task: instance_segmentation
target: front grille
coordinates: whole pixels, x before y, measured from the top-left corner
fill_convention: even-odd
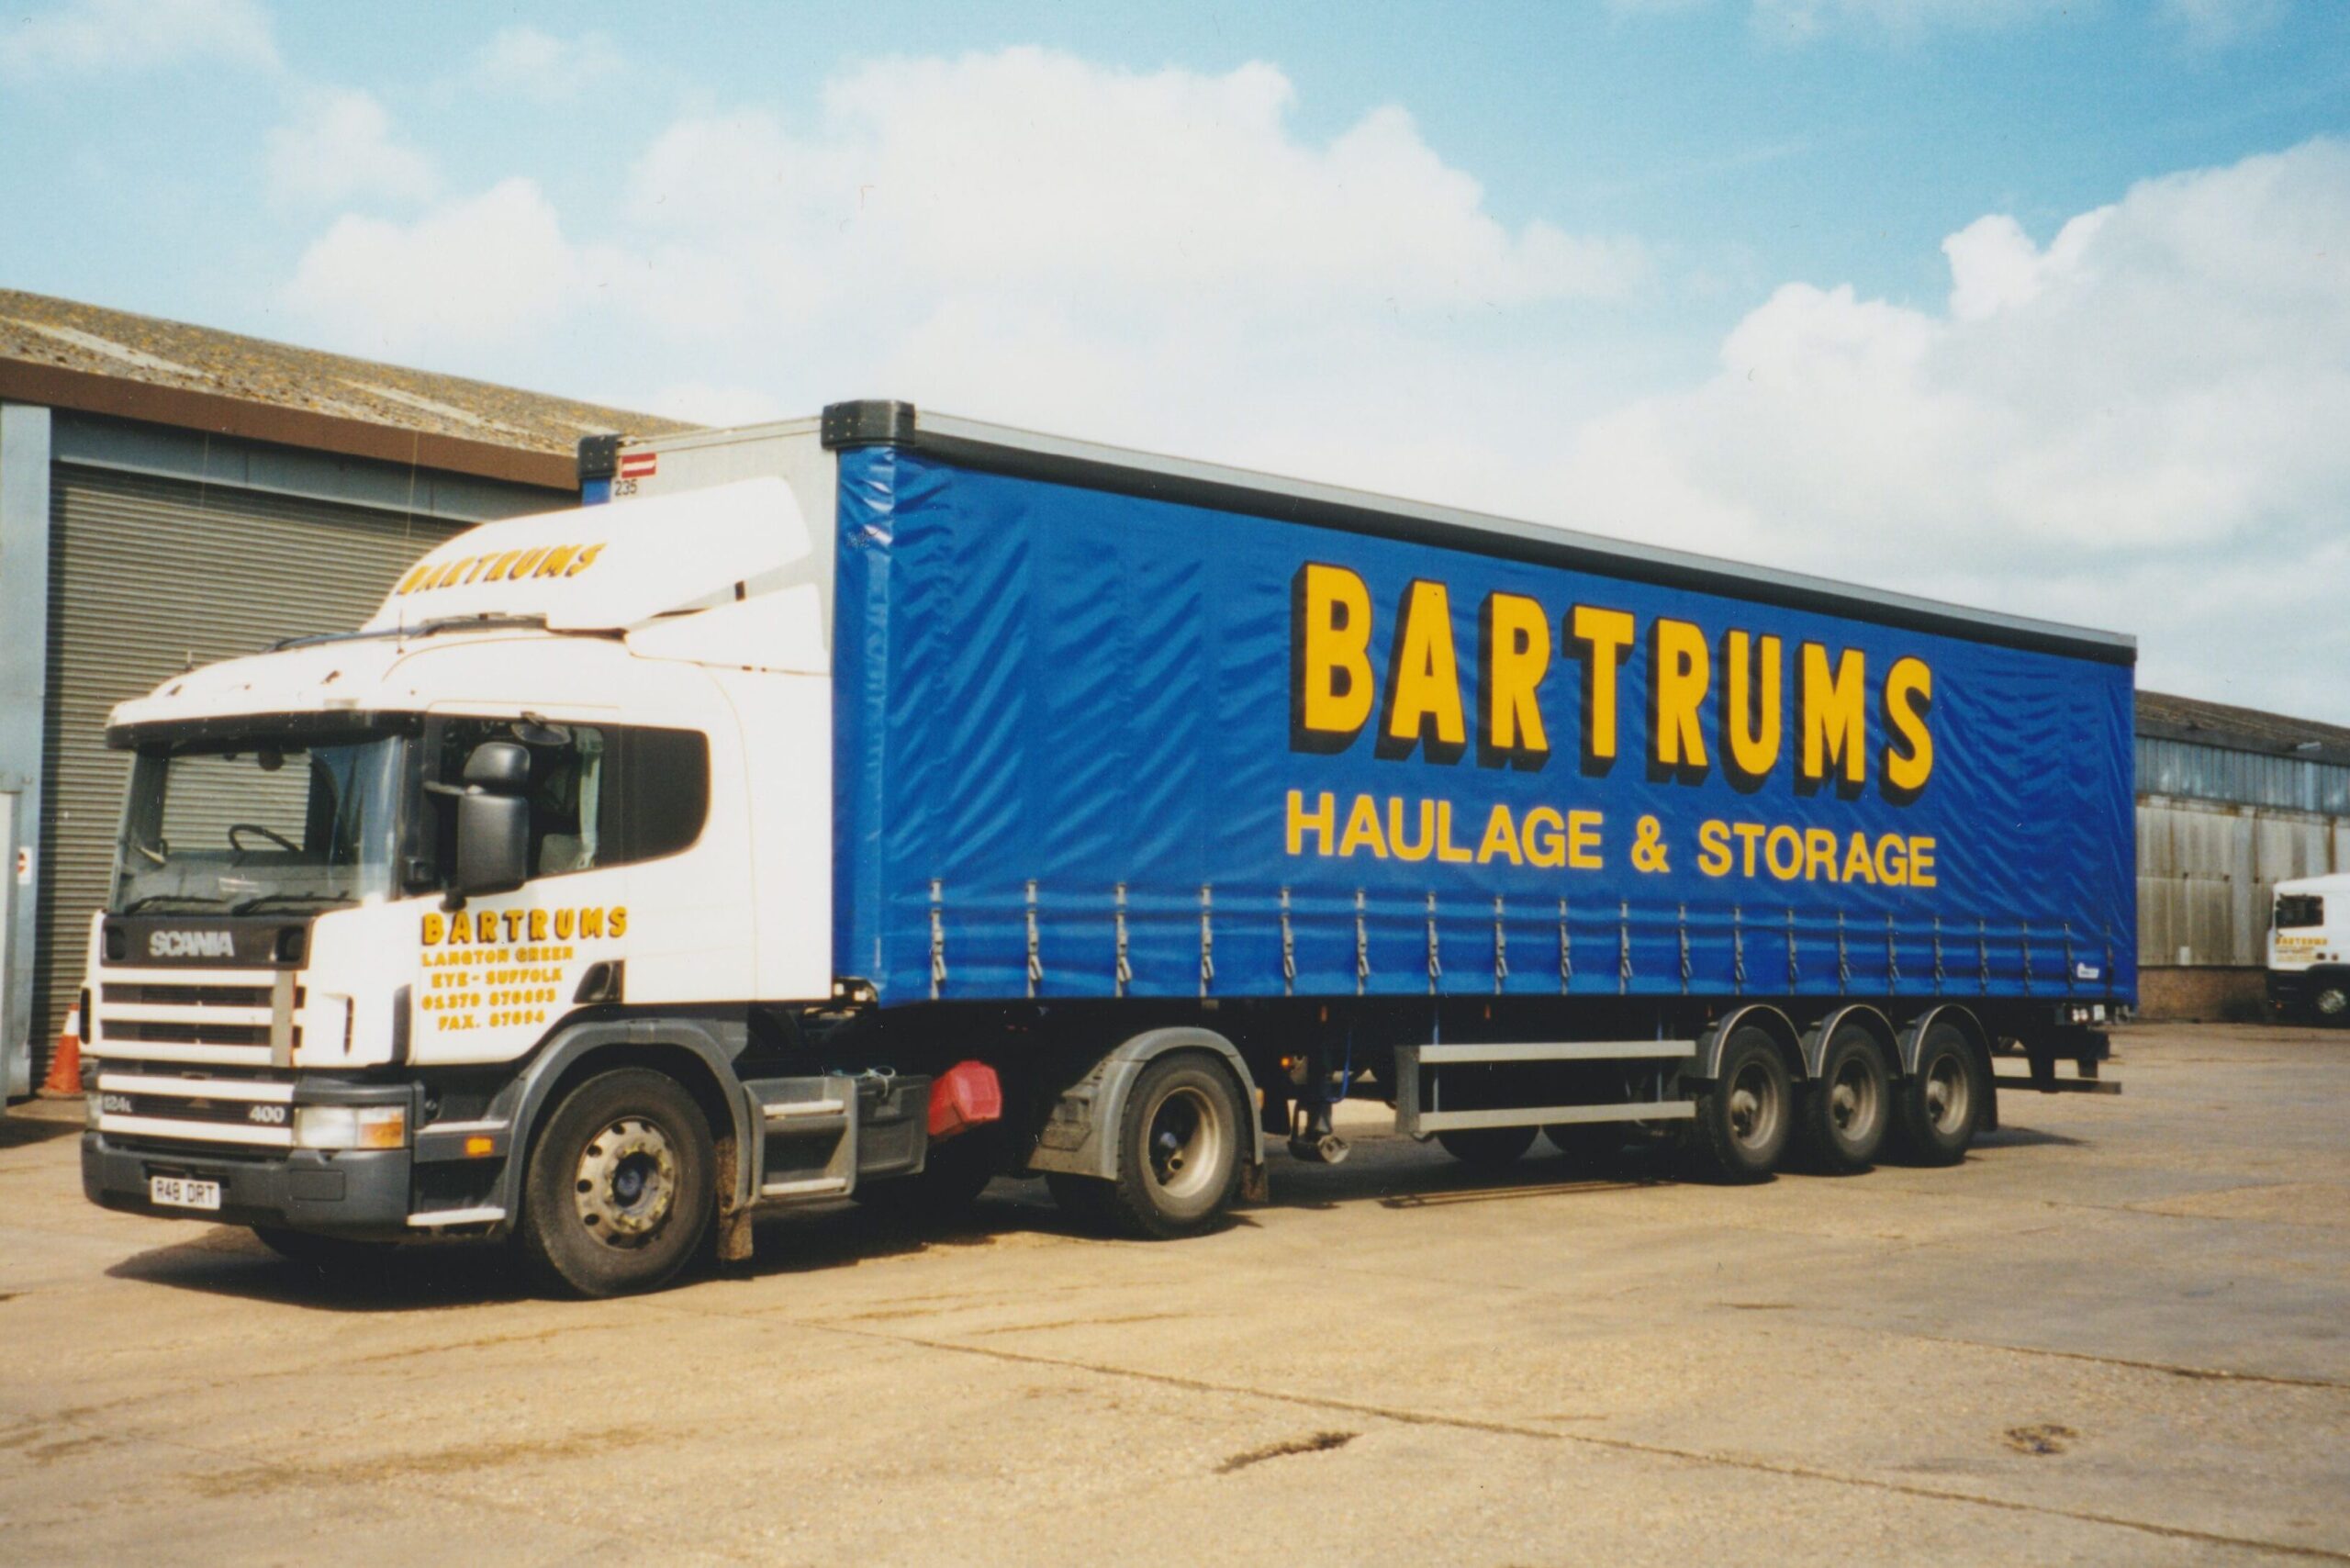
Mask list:
[[[293,1081],[283,1076],[183,1074],[102,1067],[96,1081],[98,1130],[113,1143],[133,1150],[190,1148],[212,1152],[233,1148],[250,1153],[289,1148],[292,1143]]]
[[[268,1007],[272,1004],[272,988],[264,986],[139,983],[108,983],[101,986],[101,1003],[200,1008],[208,1006]]]
[[[213,1044],[267,1047],[271,1033],[267,1025],[228,1025],[198,1022],[175,1022],[136,1021],[105,1025],[105,1038],[111,1043],[133,1043]]]

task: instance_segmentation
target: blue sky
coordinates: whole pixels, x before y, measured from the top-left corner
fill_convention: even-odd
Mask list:
[[[0,284],[699,419],[764,418],[868,393],[1472,505],[2139,633],[2148,684],[2350,722],[2350,630],[2319,584],[2350,572],[2350,6],[2317,0],[1620,0],[1585,5],[713,5],[656,18],[643,6],[267,5],[266,0],[0,0]]]

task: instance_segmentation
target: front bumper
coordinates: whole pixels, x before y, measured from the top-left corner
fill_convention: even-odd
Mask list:
[[[160,1217],[277,1226],[361,1238],[391,1240],[408,1238],[413,1162],[410,1149],[329,1151],[300,1149],[252,1154],[128,1147],[93,1130],[82,1137],[83,1190],[89,1200],[109,1209]],[[217,1211],[155,1204],[150,1195],[152,1176],[189,1177],[220,1183],[222,1204]]]

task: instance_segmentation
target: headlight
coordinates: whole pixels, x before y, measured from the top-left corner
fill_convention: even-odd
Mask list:
[[[408,1140],[407,1112],[404,1106],[367,1106],[307,1105],[295,1108],[295,1146],[317,1149],[389,1149],[405,1148]]]

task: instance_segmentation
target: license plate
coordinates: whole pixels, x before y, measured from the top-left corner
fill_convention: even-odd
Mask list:
[[[205,1210],[218,1210],[221,1206],[221,1186],[218,1182],[154,1175],[151,1180],[151,1200],[157,1204]]]

